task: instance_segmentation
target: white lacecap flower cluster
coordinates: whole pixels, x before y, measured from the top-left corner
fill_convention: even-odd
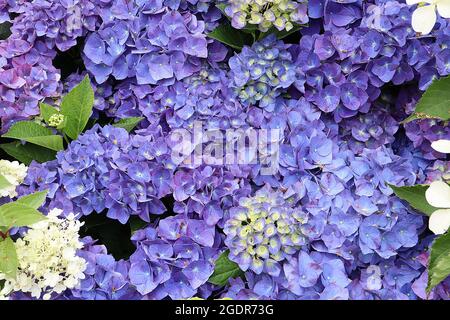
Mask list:
[[[0,197],[13,197],[17,196],[16,189],[17,186],[22,183],[26,176],[28,167],[16,161],[11,162],[7,160],[0,160],[0,174],[11,184],[8,186],[0,189]]]
[[[82,248],[83,245],[79,238],[79,230],[82,225],[80,221],[76,220],[72,213],[66,218],[58,218],[62,211],[58,209],[53,209],[48,214],[47,219],[31,226],[24,237],[16,241],[15,246],[19,263],[16,279],[7,279],[5,275],[0,273],[0,280],[6,280],[0,295],[5,297],[12,292],[19,292],[30,293],[32,297],[37,298],[50,299],[53,293],[61,293],[67,289],[76,288],[80,280],[85,278],[84,271],[86,268],[86,261],[77,255],[77,250]]]

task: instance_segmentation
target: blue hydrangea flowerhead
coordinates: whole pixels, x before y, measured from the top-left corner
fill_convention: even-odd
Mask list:
[[[358,115],[358,111],[366,114],[382,93],[382,88],[387,84],[400,86],[415,80],[415,92],[426,89],[435,78],[448,75],[448,48],[449,44],[448,23],[444,18],[435,26],[439,26],[427,40],[417,37],[411,26],[411,6],[398,1],[329,1],[325,4],[321,1],[309,1],[309,17],[322,18],[324,32],[304,32],[298,47],[291,48],[297,67],[296,88],[303,93],[307,100],[314,103],[324,113],[333,113],[335,122]]]
[[[194,219],[189,219],[179,216],[162,219],[157,228],[150,227],[137,231],[131,239],[137,244],[137,250],[130,258],[131,266],[129,270],[130,283],[135,287],[139,293],[151,299],[162,299],[168,296],[173,299],[185,299],[193,297],[196,293],[210,295],[213,287],[207,281],[214,271],[214,262],[220,252],[214,227],[205,225],[203,221]]]
[[[95,78],[98,83],[103,83],[111,76],[117,80],[123,80],[129,78],[136,78],[137,83],[147,85],[173,84],[175,80],[180,80],[189,76],[200,70],[202,60],[207,59],[211,62],[223,61],[226,50],[223,46],[216,44],[209,44],[205,34],[205,22],[199,19],[189,11],[179,11],[166,7],[140,1],[134,1],[125,8],[115,3],[111,9],[112,16],[104,17],[100,28],[87,36],[85,46],[83,50],[86,68]]]
[[[58,70],[53,66],[52,61],[56,53],[53,49],[49,49],[43,41],[37,41],[33,45],[24,40],[12,37],[0,42],[0,53],[1,57],[0,68],[0,107],[1,131],[4,132],[13,123],[17,121],[26,119],[39,114],[39,101],[50,97],[50,99],[59,97],[61,93],[61,86],[60,82],[61,76]]]
[[[240,268],[245,271],[249,269],[258,274],[264,272],[277,277],[280,272],[280,262],[294,254],[305,242],[305,238],[301,232],[301,225],[307,222],[307,215],[299,209],[294,208],[283,198],[282,194],[267,187],[261,189],[252,197],[247,197],[239,199],[239,206],[231,208],[229,212],[229,219],[225,222],[224,231],[226,235],[225,243],[230,250],[229,259],[239,264]]]
[[[278,40],[274,34],[268,36],[259,42],[254,43],[251,47],[244,47],[241,53],[237,54],[230,58],[229,63],[233,86],[236,90],[241,102],[247,105],[253,105],[259,102],[259,106],[269,111],[273,111],[276,98],[295,81],[295,69],[290,52],[287,49],[289,46]]]
[[[98,9],[97,5],[101,2],[97,0],[92,1],[84,0],[56,0],[52,1],[7,1],[10,2],[18,2],[11,8],[12,12],[20,13],[13,23],[11,31],[14,37],[19,37],[32,44],[37,39],[43,39],[49,48],[55,47],[62,51],[66,51],[77,44],[77,39],[85,35],[87,31],[91,31],[95,30],[96,25],[99,20]]]
[[[112,255],[108,254],[107,249],[104,245],[99,245],[90,237],[83,238],[84,247],[80,249],[78,254],[86,261],[87,265],[85,272],[85,279],[82,280],[77,288],[69,290],[59,298],[63,299],[100,300],[135,300],[139,299],[139,295],[135,287],[130,284],[130,280],[128,274],[130,267],[129,261],[123,260],[117,261]]]
[[[114,99],[114,105],[109,110],[115,117],[125,117],[134,115],[145,116],[150,123],[159,123],[163,118],[172,129],[183,128],[190,130],[196,120],[202,123],[203,127],[214,127],[224,129],[241,126],[245,121],[245,115],[242,111],[243,107],[229,85],[230,80],[226,70],[212,68],[205,63],[197,73],[175,82],[171,85],[161,85],[151,88],[147,86],[124,82],[116,92]]]
[[[161,214],[167,210],[160,199],[171,192],[170,185],[172,178],[172,170],[165,168],[165,164],[155,160],[156,155],[160,153],[161,141],[153,141],[154,136],[138,135],[130,135],[125,129],[108,126],[102,127],[96,125],[69,145],[68,149],[57,154],[57,159],[43,164],[33,163],[20,192],[26,194],[33,190],[50,189],[48,204],[50,208],[61,208],[66,213],[74,212],[88,215],[95,211],[99,213],[106,209],[108,217],[126,223],[131,215],[139,215],[142,220],[150,221],[150,214]]]

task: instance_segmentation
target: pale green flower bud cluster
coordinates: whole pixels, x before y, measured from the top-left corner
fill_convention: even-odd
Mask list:
[[[0,292],[0,296],[6,297],[12,292],[17,292],[30,293],[32,297],[37,298],[50,299],[53,293],[61,293],[67,289],[76,288],[80,280],[85,278],[84,271],[86,268],[86,261],[77,255],[77,250],[82,248],[83,245],[79,238],[79,230],[82,225],[80,221],[76,220],[72,213],[66,218],[59,218],[62,211],[58,209],[53,209],[48,214],[47,219],[32,225],[23,238],[19,238],[15,243],[19,267],[17,271],[17,275],[15,279],[7,278],[5,274],[0,273],[0,280],[5,280],[4,287]]]
[[[49,126],[54,127],[58,127],[64,123],[65,118],[63,114],[53,114],[49,119],[48,124]]]
[[[259,275],[263,271],[272,275],[277,276],[281,269],[279,262],[294,254],[307,242],[301,231],[301,226],[307,222],[307,214],[297,208],[293,208],[282,196],[282,194],[263,187],[253,198],[243,198],[239,201],[240,207],[230,208],[230,218],[225,222],[224,231],[226,235],[225,243],[230,250],[229,259],[239,264],[242,270],[250,269]]]
[[[294,24],[304,24],[308,22],[307,9],[306,1],[278,0],[231,0],[227,2],[224,12],[231,18],[233,28],[241,29],[249,25],[257,26],[260,31],[265,32],[274,27],[280,31],[284,30],[289,31],[294,28]]]
[[[28,167],[16,161],[0,160],[0,174],[11,184],[0,189],[0,197],[8,197],[12,198],[17,196],[16,187],[22,183],[26,176]]]

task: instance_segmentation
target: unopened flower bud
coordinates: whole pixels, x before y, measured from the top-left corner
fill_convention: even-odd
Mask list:
[[[54,114],[49,118],[48,125],[52,127],[57,127],[64,123],[65,118],[63,114],[62,114],[56,113],[58,114]]]

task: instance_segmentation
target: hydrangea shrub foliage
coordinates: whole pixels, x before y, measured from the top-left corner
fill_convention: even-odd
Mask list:
[[[450,146],[450,16],[448,0],[417,5],[415,0],[220,0],[89,0],[12,0],[0,2],[0,284],[0,299],[128,299],[132,300],[165,299],[340,299],[361,300],[450,299]]]

